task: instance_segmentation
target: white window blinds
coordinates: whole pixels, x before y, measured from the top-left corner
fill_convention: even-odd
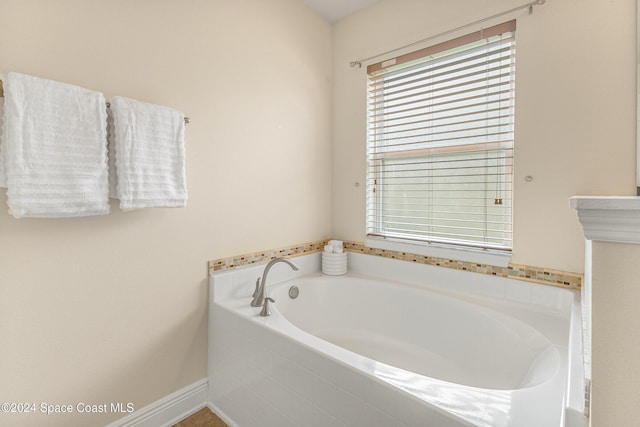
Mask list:
[[[515,20],[387,61],[369,66],[367,170],[367,235],[375,237],[468,246],[509,251],[512,246],[512,194],[514,123]]]

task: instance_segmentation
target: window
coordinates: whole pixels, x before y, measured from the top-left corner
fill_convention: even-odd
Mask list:
[[[367,235],[371,238],[492,250],[508,252],[512,247],[512,215],[514,122],[515,20],[390,60],[369,66],[367,169]]]

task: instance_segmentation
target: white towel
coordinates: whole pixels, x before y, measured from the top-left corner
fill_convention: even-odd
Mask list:
[[[109,187],[109,198],[117,199],[117,177],[115,163],[115,147],[113,121],[113,115],[110,107],[107,110],[107,128],[108,150],[108,163],[109,173],[108,177]]]
[[[108,193],[106,131],[106,104],[103,94],[72,85],[16,73],[9,73],[4,80],[5,103],[3,152],[5,157],[7,193],[10,213],[15,217],[70,217],[107,214],[109,210]]]
[[[126,210],[149,207],[186,207],[187,195],[185,164],[184,133],[184,117],[182,113],[170,108],[146,103],[122,97],[114,97],[111,101],[111,113],[113,117],[113,130],[112,134],[115,150],[115,161],[117,180],[116,190],[121,209]]]

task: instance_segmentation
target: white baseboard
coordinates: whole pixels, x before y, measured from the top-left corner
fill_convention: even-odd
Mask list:
[[[221,410],[215,405],[210,402],[208,402],[206,406],[219,418],[223,420],[227,425],[229,427],[238,427],[238,425],[232,420]]]
[[[176,423],[203,408],[207,405],[208,380],[205,378],[135,411],[128,415],[106,426],[107,427],[167,427]]]

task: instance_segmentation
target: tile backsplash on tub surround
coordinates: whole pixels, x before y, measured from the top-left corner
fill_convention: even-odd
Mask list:
[[[276,249],[270,249],[257,252],[230,257],[211,260],[209,262],[209,275],[211,275],[216,271],[220,271],[242,266],[266,263],[276,257],[294,257],[322,251],[329,241],[329,239],[314,241]]]
[[[365,246],[363,242],[344,241],[344,249],[348,252],[352,252],[395,259],[447,268],[527,281],[570,289],[580,289],[583,281],[583,274],[573,273],[538,267],[510,263],[507,267],[501,267],[442,258],[432,257],[390,250],[377,249]],[[281,248],[267,250],[225,258],[209,260],[209,275],[217,271],[225,270],[237,267],[266,263],[274,257],[294,257],[322,251],[330,239],[325,239]]]

